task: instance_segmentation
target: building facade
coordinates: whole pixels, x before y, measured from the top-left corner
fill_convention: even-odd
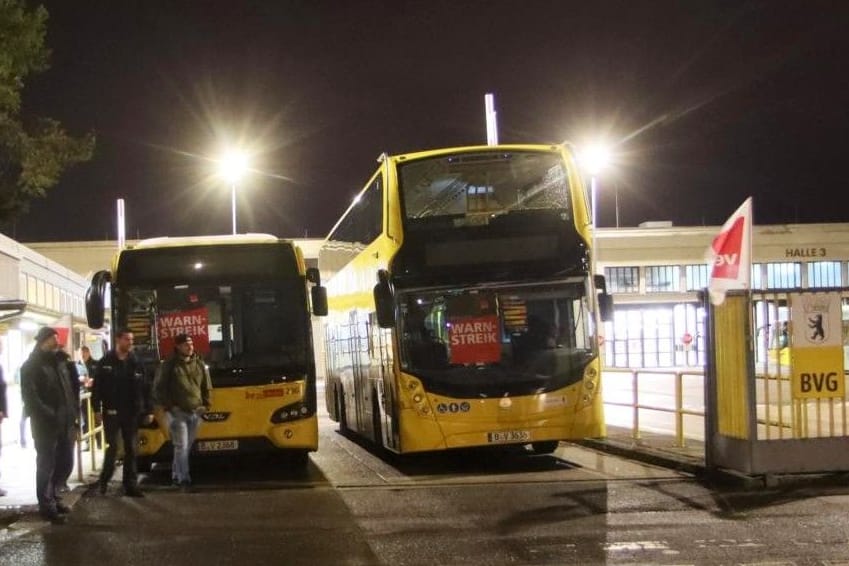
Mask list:
[[[609,367],[634,368],[701,367],[704,363],[704,312],[699,299],[699,291],[707,286],[709,271],[705,253],[721,227],[677,227],[667,223],[648,223],[636,228],[601,228],[596,235],[597,256],[596,270],[605,275],[609,292],[614,296],[614,321],[604,324],[604,362]],[[754,289],[836,288],[849,285],[849,223],[799,224],[755,226],[753,231],[752,284]],[[108,268],[115,251],[115,242],[29,243],[30,248],[73,270],[87,280],[94,271]],[[322,239],[298,239],[308,264],[315,265]],[[322,340],[316,339],[318,366],[323,367]],[[333,274],[323,273],[322,277],[325,282]]]

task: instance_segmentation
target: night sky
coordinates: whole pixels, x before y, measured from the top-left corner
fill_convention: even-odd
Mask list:
[[[114,239],[116,198],[126,199],[128,238],[230,233],[230,192],[210,161],[228,141],[249,147],[255,172],[239,184],[239,231],[269,232],[284,237],[323,237],[376,168],[378,154],[485,143],[484,93],[495,94],[501,142],[586,142],[602,137],[615,146],[615,165],[600,175],[600,226],[615,225],[614,193],[619,195],[620,226],[634,226],[645,220],[671,220],[677,225],[720,225],[748,195],[754,196],[755,223],[849,222],[849,188],[846,181],[849,143],[849,2],[797,1],[634,0],[581,2],[569,0],[370,2],[350,0],[100,1],[58,0],[44,3],[50,14],[47,42],[53,53],[49,71],[29,78],[24,93],[26,112],[58,118],[73,134],[94,131],[99,139],[94,160],[69,170],[44,200],[37,200],[9,233],[23,241]]]

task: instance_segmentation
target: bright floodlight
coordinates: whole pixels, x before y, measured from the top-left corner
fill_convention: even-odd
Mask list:
[[[595,145],[588,148],[581,153],[580,160],[584,167],[590,175],[596,175],[608,165],[610,161],[610,151],[606,146],[600,145]]]
[[[219,162],[219,174],[231,183],[237,183],[248,169],[248,160],[246,155],[241,152],[230,152],[223,157]]]

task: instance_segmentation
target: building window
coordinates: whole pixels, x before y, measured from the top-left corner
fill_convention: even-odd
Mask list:
[[[751,276],[751,289],[764,289],[763,280],[763,268],[764,264],[757,263],[752,265]]]
[[[639,267],[606,267],[605,272],[608,292],[613,293],[639,293]]]
[[[801,264],[797,262],[793,263],[788,262],[786,263],[769,263],[766,265],[767,269],[767,281],[766,288],[773,289],[782,289],[797,288],[801,287]]]
[[[808,287],[842,287],[841,264],[839,261],[821,261],[817,262],[807,262]]]
[[[36,287],[37,291],[36,296],[36,304],[40,306],[46,306],[46,301],[45,284],[44,280],[36,279]]]
[[[648,266],[646,269],[646,293],[669,292],[677,292],[680,288],[680,266]]]
[[[686,291],[695,291],[707,288],[709,275],[709,266],[706,264],[698,264],[694,265],[689,265],[685,266],[686,286]]]
[[[37,282],[36,278],[30,275],[27,275],[27,289],[26,300],[31,303],[36,304],[38,299],[37,288]]]

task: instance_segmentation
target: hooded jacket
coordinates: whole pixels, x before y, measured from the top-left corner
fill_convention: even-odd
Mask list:
[[[203,361],[195,352],[187,359],[177,353],[163,363],[155,387],[155,396],[157,403],[162,405],[166,410],[176,406],[187,412],[191,412],[201,406],[211,407],[210,394],[212,388],[208,371]]]

